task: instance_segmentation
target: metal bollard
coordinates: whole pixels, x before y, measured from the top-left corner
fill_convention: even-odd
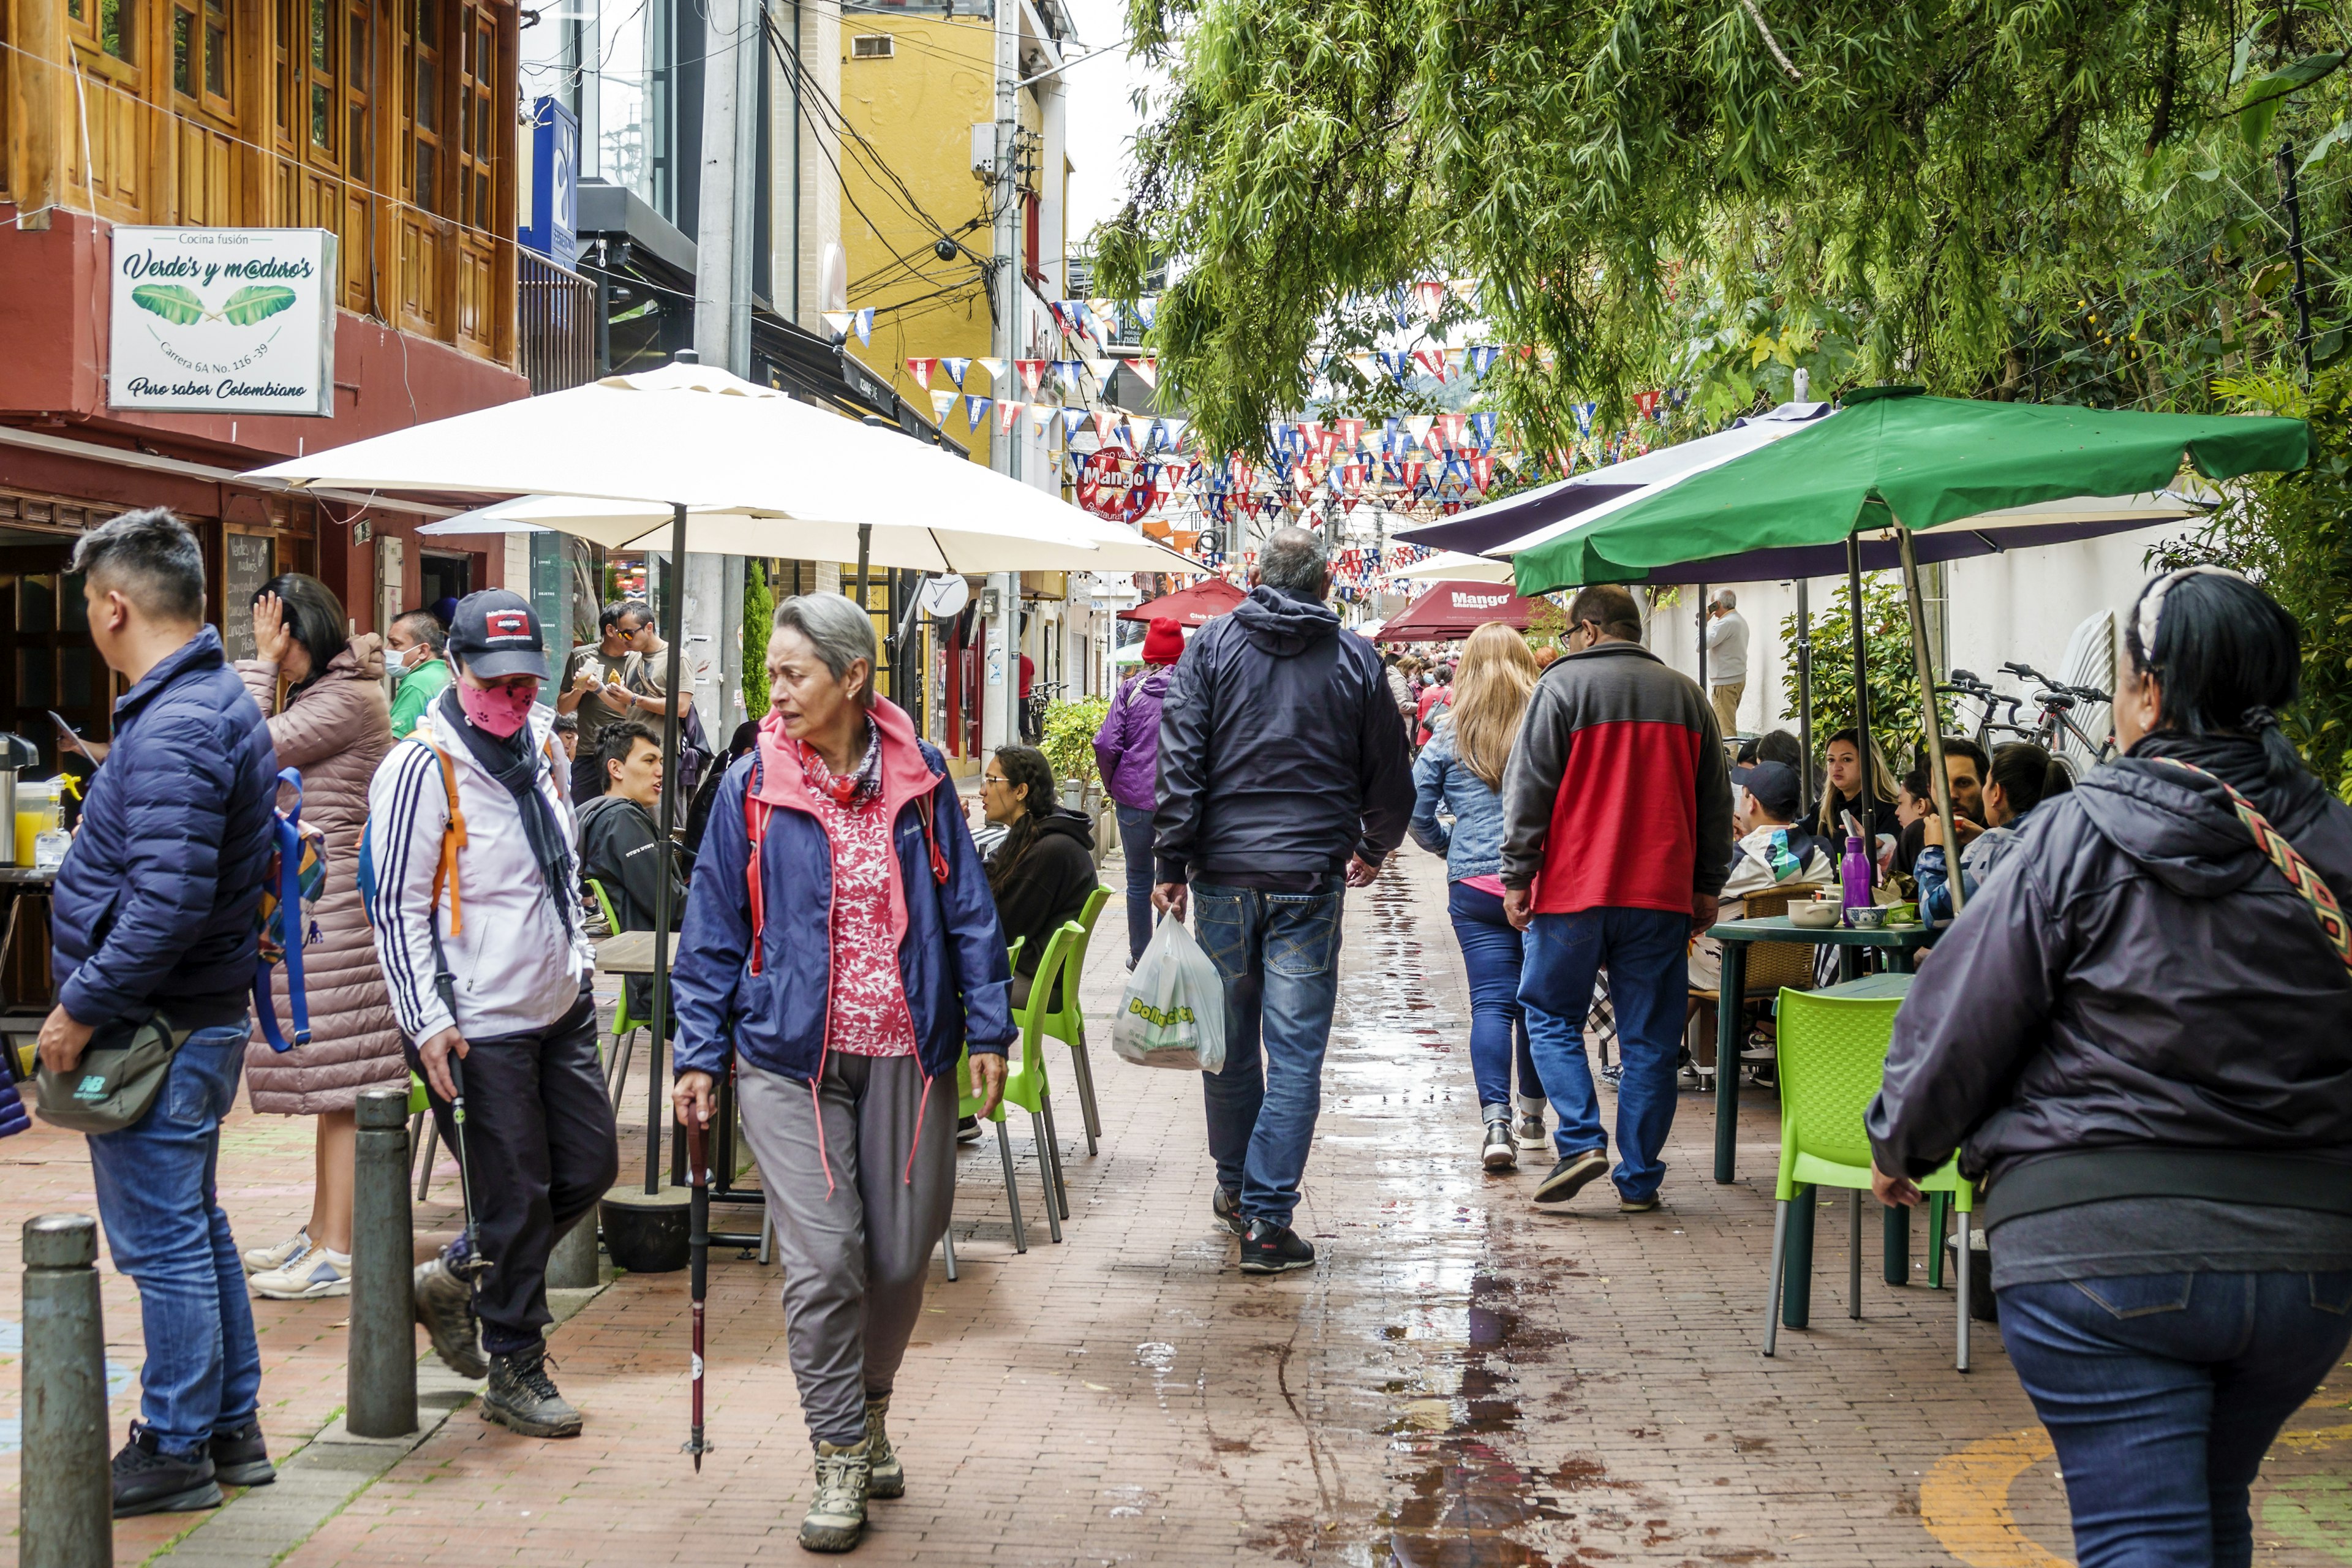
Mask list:
[[[354,1436],[399,1437],[418,1429],[411,1202],[408,1190],[407,1091],[387,1087],[363,1090],[358,1098],[352,1286],[347,1373],[346,1426]]]
[[[89,1215],[54,1213],[26,1221],[22,1233],[24,1321],[21,1399],[20,1568],[110,1568],[112,1563],[110,1463],[95,1222]]]
[[[544,1281],[550,1289],[593,1289],[599,1281],[597,1208],[593,1207],[559,1238],[551,1251]]]

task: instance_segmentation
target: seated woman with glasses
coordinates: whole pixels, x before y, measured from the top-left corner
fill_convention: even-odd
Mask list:
[[[1033,981],[1051,936],[1064,922],[1079,920],[1088,897],[1099,884],[1094,862],[1092,826],[1083,816],[1059,806],[1052,765],[1042,752],[1024,746],[1006,746],[994,752],[983,773],[982,802],[987,820],[1008,830],[988,863],[988,876],[1007,943],[1021,942],[1013,981],[1012,1005],[1016,1012],[1027,1005]],[[1060,1005],[1059,985],[1048,1005]]]

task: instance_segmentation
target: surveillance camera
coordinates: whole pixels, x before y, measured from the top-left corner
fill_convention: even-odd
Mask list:
[[[942,261],[953,261],[959,254],[959,247],[954,240],[942,236],[933,246],[934,254]]]

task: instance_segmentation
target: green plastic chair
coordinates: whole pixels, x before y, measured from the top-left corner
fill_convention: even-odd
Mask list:
[[[1792,1204],[1816,1185],[1849,1191],[1853,1195],[1853,1249],[1849,1276],[1849,1317],[1859,1320],[1864,1236],[1862,1194],[1871,1187],[1873,1155],[1864,1124],[1867,1108],[1880,1087],[1899,998],[1851,998],[1784,989],[1779,998],[1778,1051],[1782,1131],[1764,1347],[1766,1357],[1775,1354]],[[1925,1192],[1949,1194],[1956,1209],[1959,1244],[1957,1367],[1966,1373],[1969,1357],[1968,1217],[1973,1210],[1974,1187],[1958,1173],[1956,1159],[1916,1184]]]
[[[1100,1126],[1085,1036],[1084,1016],[1077,990],[1088,948],[1099,914],[1110,897],[1110,889],[1098,885],[1088,896],[1076,922],[1079,932],[1064,961],[1062,973],[1062,1005],[1048,1015],[1045,1026],[1046,1035],[1069,1046],[1078,1091],[1088,1156],[1097,1155]]]
[[[1050,939],[1033,983],[1029,1005],[1013,1015],[1018,1032],[1017,1049],[1010,1060],[1003,1096],[991,1118],[995,1124],[1017,1253],[1026,1253],[1027,1244],[1006,1122],[1006,1107],[1017,1106],[1030,1113],[1045,1194],[1046,1215],[1052,1241],[1062,1242],[1061,1223],[1069,1214],[1049,1095],[1043,1047],[1052,982],[1065,964],[1073,942],[1083,934],[1076,922],[1066,922]],[[959,1116],[977,1116],[982,1103],[971,1095],[968,1049],[958,1063]],[[1021,944],[1016,941],[1009,955],[1017,961]]]
[[[606,1052],[608,1098],[616,1108],[632,1055],[636,1032],[649,1026],[649,1020],[632,1016],[629,1008],[628,984],[623,984],[614,1009],[612,1042]],[[583,882],[595,900],[609,931],[618,933],[621,928],[609,896],[598,879],[583,878]]]

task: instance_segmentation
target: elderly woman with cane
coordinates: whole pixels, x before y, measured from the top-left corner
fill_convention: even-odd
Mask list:
[[[843,1552],[857,1544],[869,1499],[902,1496],[905,1474],[884,1426],[898,1371],[919,1311],[929,1260],[950,1217],[959,1088],[954,1068],[968,1047],[972,1090],[989,1114],[1002,1095],[1012,1026],[1007,955],[988,880],[940,753],[919,739],[906,712],[874,692],[875,638],[868,613],[841,595],[809,595],[779,605],[766,657],[773,703],[752,752],[732,764],[719,787],[689,892],[673,983],[679,1025],[674,1104],[689,1128],[708,1125],[731,1038],[744,1132],[757,1159],[783,1267],[788,1353],[815,1451],[816,1493],[798,1537],[807,1550]]]

